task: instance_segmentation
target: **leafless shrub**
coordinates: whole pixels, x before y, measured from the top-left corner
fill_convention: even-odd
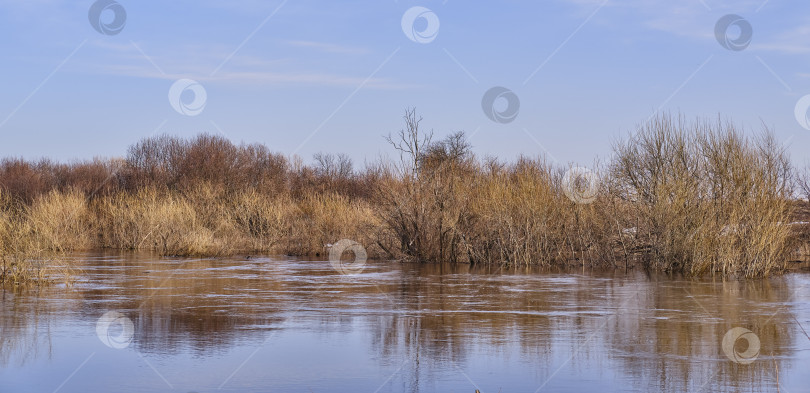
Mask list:
[[[761,276],[784,267],[790,247],[790,231],[786,224],[791,216],[790,199],[792,195],[789,158],[767,130],[754,139],[746,137],[730,123],[700,121],[689,124],[682,119],[664,115],[643,126],[633,138],[615,145],[616,158],[612,166],[615,197],[631,206],[630,214],[624,217],[620,226],[637,227],[647,262],[658,269],[696,274],[715,272],[745,276]]]

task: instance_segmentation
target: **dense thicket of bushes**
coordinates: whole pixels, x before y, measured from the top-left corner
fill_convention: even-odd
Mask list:
[[[637,240],[648,248],[649,261],[652,265],[665,270],[682,270],[692,274],[716,271],[754,276],[764,275],[783,266],[796,246],[789,223],[794,215],[791,202],[794,197],[794,177],[789,158],[783,149],[768,132],[748,139],[731,124],[703,122],[685,124],[682,119],[660,118],[649,124],[632,139],[616,145],[617,158],[612,165],[613,196],[632,203],[634,221],[623,224],[637,226]]]
[[[807,256],[808,225],[791,223],[803,206],[797,196],[808,191],[808,173],[794,170],[786,153],[767,131],[750,138],[726,122],[690,122],[664,115],[643,126],[635,135],[614,145],[614,158],[606,164],[592,164],[590,169],[553,164],[541,158],[520,158],[513,162],[476,158],[462,132],[437,140],[419,128],[421,119],[409,109],[403,130],[387,138],[399,158],[373,163],[357,171],[344,155],[317,154],[312,165],[274,153],[262,144],[235,144],[220,136],[202,135],[188,140],[164,135],[145,139],[130,148],[125,159],[96,160],[69,164],[8,158],[0,162],[0,250],[3,260],[2,277],[16,279],[41,276],[46,253],[94,248],[147,249],[166,255],[219,255],[248,252],[325,255],[327,245],[345,237],[363,244],[371,257],[482,264],[578,266],[628,266],[640,263],[650,268],[696,275],[712,272],[751,277],[782,270],[788,261]]]

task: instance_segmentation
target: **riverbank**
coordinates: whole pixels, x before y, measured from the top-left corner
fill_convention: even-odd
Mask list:
[[[613,144],[613,160],[580,167],[524,157],[512,162],[474,156],[463,132],[437,140],[420,129],[420,117],[408,110],[403,131],[388,138],[401,160],[381,160],[357,170],[345,155],[317,154],[312,165],[270,151],[264,144],[236,145],[220,136],[202,135],[188,140],[166,136],[148,138],[131,147],[125,159],[105,159],[69,164],[6,158],[0,165],[0,251],[3,257],[2,278],[15,282],[45,277],[50,254],[101,248],[147,250],[173,256],[216,256],[244,253],[326,256],[329,245],[346,238],[361,244],[370,258],[494,265],[624,267],[641,266],[654,270],[692,275],[717,274],[726,276],[761,277],[783,271],[810,254],[810,206],[799,198],[807,196],[807,173],[794,168],[785,150],[767,130],[751,138],[731,124],[661,116],[644,125],[632,138]]]

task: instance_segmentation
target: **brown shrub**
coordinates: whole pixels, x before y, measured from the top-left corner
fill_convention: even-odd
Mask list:
[[[745,276],[762,276],[784,267],[791,244],[790,228],[787,224],[791,216],[790,201],[792,197],[790,164],[786,153],[767,131],[756,138],[746,137],[731,124],[700,122],[689,124],[682,120],[663,115],[642,128],[634,138],[616,145],[617,157],[613,164],[616,197],[630,202],[633,207],[630,216],[624,219],[626,225],[635,221],[640,237],[648,246],[644,253],[648,263],[659,270],[681,271],[694,275],[712,272]]]

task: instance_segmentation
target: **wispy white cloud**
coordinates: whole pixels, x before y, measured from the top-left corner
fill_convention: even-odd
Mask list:
[[[309,48],[323,52],[343,54],[365,54],[370,52],[367,49],[321,42],[310,41],[294,40],[292,41],[286,41],[285,44],[296,47]]]
[[[755,28],[755,38],[748,50],[755,51],[768,51],[783,54],[810,54],[810,19],[799,20],[792,27],[790,21],[783,20],[779,25],[756,26],[757,17],[768,11],[766,0],[695,0],[673,1],[627,0],[608,0],[605,8],[624,9],[643,19],[642,25],[649,29],[703,41],[711,41],[715,40],[712,22],[726,13],[736,13],[751,20]],[[581,8],[586,11],[598,5],[604,0],[560,0]]]
[[[614,24],[618,26],[628,23],[627,18],[636,18],[635,23],[648,29],[665,32],[677,35],[701,39],[707,39],[713,37],[710,30],[702,23],[701,19],[712,14],[705,5],[712,0],[670,1],[630,0],[608,0],[603,6],[607,10],[600,15],[602,19],[601,23],[608,25]],[[579,7],[584,12],[600,5],[605,0],[561,0]],[[617,20],[613,20],[610,18],[620,18],[621,23]]]
[[[777,52],[785,54],[806,54],[810,53],[810,40],[807,39],[810,37],[810,21],[806,21],[803,25],[795,27],[792,29],[776,35],[769,40],[761,43],[755,43],[751,45],[751,49]]]
[[[237,55],[230,60],[228,67],[214,76],[210,76],[212,71],[227,54],[227,48],[212,46],[204,48],[189,46],[174,50],[170,53],[148,53],[156,49],[142,43],[127,43],[98,40],[90,44],[103,50],[103,60],[90,63],[81,63],[74,66],[86,72],[139,78],[173,80],[181,78],[190,78],[203,82],[254,85],[258,84],[279,85],[283,84],[296,85],[329,86],[356,86],[364,82],[367,88],[388,89],[404,89],[418,87],[414,85],[399,83],[388,78],[372,78],[367,81],[365,75],[344,75],[314,70],[299,70],[290,58],[263,58],[247,55]]]

